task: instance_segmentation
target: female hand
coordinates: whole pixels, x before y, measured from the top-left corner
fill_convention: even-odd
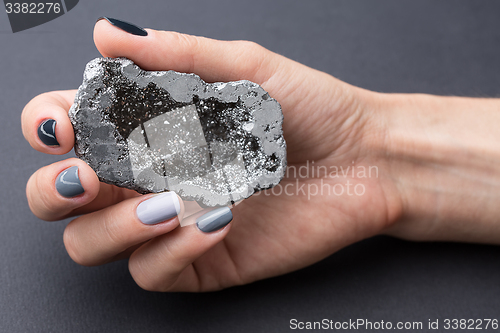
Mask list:
[[[138,285],[147,290],[162,291],[209,291],[246,283],[292,271],[309,265],[356,241],[378,234],[390,227],[402,214],[402,199],[392,179],[384,171],[387,164],[381,153],[386,134],[379,118],[380,95],[344,83],[326,74],[307,67],[246,41],[219,41],[169,32],[148,30],[148,37],[129,34],[102,20],[96,23],[94,34],[95,44],[104,57],[127,57],[146,70],[171,70],[196,73],[207,82],[230,81],[246,79],[258,83],[282,105],[284,116],[283,130],[287,145],[289,172],[277,188],[259,193],[245,200],[233,210],[234,222],[214,232],[203,232],[195,225],[180,228],[178,218],[167,214],[159,224],[143,224],[136,212],[138,205],[154,196],[141,196],[132,191],[101,183],[92,169],[80,159],[71,158],[42,168],[33,174],[27,185],[27,197],[33,213],[44,220],[55,220],[81,215],[69,223],[64,233],[64,243],[71,258],[81,265],[97,265],[129,257],[129,270]],[[75,90],[45,93],[35,98],[26,106],[22,116],[23,133],[33,148],[46,154],[66,154],[74,146],[74,133],[67,113],[74,99]],[[40,125],[49,119],[55,120],[55,139],[38,134]],[[61,174],[74,183],[80,183],[58,191],[56,181]],[[163,199],[166,206],[172,206],[177,197],[169,196]],[[54,122],[48,121],[42,128],[49,134]]]

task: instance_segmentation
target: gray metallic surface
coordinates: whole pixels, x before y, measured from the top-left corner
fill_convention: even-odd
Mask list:
[[[135,190],[141,193],[173,190],[185,200],[195,201],[202,205],[210,207],[231,205],[250,196],[256,191],[273,187],[283,178],[286,167],[286,146],[282,130],[283,115],[279,103],[258,85],[249,81],[243,81],[208,84],[195,75],[171,71],[159,72],[145,72],[128,59],[95,58],[86,65],[83,82],[79,89],[69,113],[76,135],[75,151],[77,155],[88,163],[96,172],[101,181]]]

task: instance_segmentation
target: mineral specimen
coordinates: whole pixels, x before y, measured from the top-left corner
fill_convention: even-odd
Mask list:
[[[255,192],[278,184],[284,175],[286,164],[286,146],[282,131],[283,117],[279,103],[258,85],[249,81],[208,84],[195,75],[166,71],[144,71],[128,59],[97,58],[88,63],[85,70],[83,82],[77,93],[69,114],[75,133],[75,153],[93,168],[101,181],[145,193],[173,190],[186,200],[193,200],[204,206],[211,207],[228,205],[248,197]]]

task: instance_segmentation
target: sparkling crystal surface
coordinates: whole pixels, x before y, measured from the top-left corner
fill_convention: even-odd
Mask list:
[[[77,93],[69,114],[75,133],[75,153],[93,168],[101,181],[145,193],[173,190],[186,200],[193,200],[204,206],[212,207],[228,205],[250,196],[256,191],[272,187],[280,182],[286,170],[286,145],[282,132],[283,117],[279,103],[258,85],[249,81],[208,84],[193,74],[178,73],[173,71],[144,71],[127,59],[98,58],[88,63],[84,73],[84,80]]]

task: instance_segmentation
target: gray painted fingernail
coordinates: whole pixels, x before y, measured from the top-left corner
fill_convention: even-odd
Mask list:
[[[84,193],[84,189],[81,184],[78,174],[78,166],[73,166],[61,172],[57,178],[55,183],[57,191],[64,197],[69,198],[77,196]]]
[[[159,223],[173,218],[179,214],[180,210],[180,205],[179,200],[177,196],[174,192],[166,192],[155,196],[140,203],[137,208],[136,212],[139,219],[143,224],[151,225]]]
[[[59,146],[59,144],[57,140],[55,135],[55,131],[56,121],[52,119],[47,119],[39,125],[38,130],[38,135],[40,139],[45,145],[50,146]]]
[[[232,221],[233,217],[231,210],[227,207],[222,207],[211,211],[205,214],[198,218],[197,217],[196,223],[199,229],[204,232],[208,233],[216,231],[224,227]]]

